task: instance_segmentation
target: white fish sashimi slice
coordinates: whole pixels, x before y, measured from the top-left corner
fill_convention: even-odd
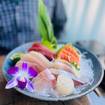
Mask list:
[[[71,78],[73,80],[75,87],[79,87],[78,86],[86,84],[86,82],[85,82],[79,78],[78,78],[71,73],[63,70],[62,69],[59,73],[60,75],[64,75],[68,78]]]
[[[86,83],[87,82],[85,82],[79,78],[75,76],[75,75],[70,72],[66,71],[62,69],[49,68],[49,69],[51,72],[53,74],[59,76],[57,75],[63,74],[68,77],[74,80],[74,82],[82,85]]]
[[[81,76],[80,75],[80,71],[75,69],[72,65],[61,60],[56,60],[51,64],[51,68],[64,70],[70,72],[76,76],[77,77]]]
[[[49,70],[50,70],[52,74],[57,75],[58,75],[61,69],[49,68]]]
[[[56,87],[56,90],[60,96],[64,96],[69,95],[73,93],[75,89],[73,80],[69,77],[65,76],[65,74],[61,74],[59,75],[58,75]]]
[[[56,94],[54,92],[52,93],[52,91],[54,87],[56,81],[56,77],[55,79],[54,75],[52,75],[50,71],[47,69],[38,74],[38,76],[32,80],[34,88],[34,92],[35,92],[41,95],[45,95],[45,96],[50,94]]]

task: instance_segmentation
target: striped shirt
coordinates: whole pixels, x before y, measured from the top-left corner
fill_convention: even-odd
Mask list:
[[[40,40],[40,37],[38,31],[37,23],[38,7],[38,0],[0,0],[0,48],[3,48],[12,49],[24,43],[26,43],[30,41]],[[65,12],[63,6],[62,0],[45,0],[45,3],[48,9],[48,11],[52,20],[54,28],[54,31],[57,35],[63,28],[64,24],[66,21],[66,17]],[[0,50],[4,50],[2,49],[0,49]],[[62,10],[62,15],[61,13]]]

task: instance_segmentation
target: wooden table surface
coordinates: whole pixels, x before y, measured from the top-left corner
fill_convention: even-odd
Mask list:
[[[73,100],[71,100],[63,102],[48,102],[42,101],[35,99],[33,99],[21,94],[15,90],[13,89],[9,90],[5,90],[5,86],[6,82],[2,74],[1,70],[2,64],[4,60],[5,57],[4,56],[0,56],[0,105],[91,105],[87,96],[84,96],[80,98]]]

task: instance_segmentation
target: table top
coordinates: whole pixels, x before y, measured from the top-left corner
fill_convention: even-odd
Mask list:
[[[84,96],[80,98],[76,99],[63,102],[50,102],[42,101],[35,99],[31,98],[21,94],[15,90],[14,89],[8,90],[5,89],[5,86],[6,82],[2,74],[1,69],[3,62],[5,57],[4,56],[0,56],[0,105],[91,105],[89,98],[89,96]]]

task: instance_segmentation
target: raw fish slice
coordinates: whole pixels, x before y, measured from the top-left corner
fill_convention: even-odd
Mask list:
[[[79,66],[80,64],[80,57],[78,51],[77,52],[76,48],[69,44],[64,45],[58,52],[57,57],[58,58],[59,58],[67,61],[71,63],[76,62]]]
[[[56,60],[51,64],[51,68],[63,70],[70,72],[77,77],[81,76],[80,75],[80,71],[78,71],[71,65],[61,60]]]
[[[41,71],[42,71],[47,68],[47,66],[43,64],[43,62],[39,59],[34,56],[33,56],[30,54],[26,54],[20,59],[23,61],[34,63],[36,64],[40,72]]]
[[[56,90],[60,96],[64,96],[69,95],[73,93],[75,89],[73,80],[72,79],[69,75],[70,74],[64,71],[62,71],[58,76],[56,86]]]
[[[72,79],[74,83],[74,86],[77,87],[85,84],[85,83],[75,76],[71,73],[70,72],[66,72],[67,73],[69,74],[69,75]],[[63,71],[65,72],[64,70],[60,69],[50,68],[49,69],[53,75],[54,74],[56,76],[57,76]]]
[[[35,57],[41,61],[42,63],[43,61],[43,65],[47,66],[45,67],[50,67],[51,63],[45,56],[40,53],[35,51],[32,51],[28,53],[30,54],[34,57]]]
[[[34,91],[39,94],[40,94],[44,95],[42,94],[46,95],[51,93],[52,95],[51,91],[51,89],[52,91],[55,86],[56,82],[56,77],[55,79],[54,75],[52,75],[50,71],[47,69],[38,74],[38,76],[32,80],[33,84],[35,90]]]
[[[74,86],[77,87],[78,87],[85,84],[86,83],[84,83],[81,81],[77,80],[73,80],[74,82]]]
[[[52,74],[57,75],[58,75],[61,69],[49,68],[49,70],[50,70]]]
[[[53,60],[55,57],[55,53],[49,49],[45,46],[38,42],[36,42],[36,44],[35,42],[29,50],[30,51],[35,51],[39,52],[48,58],[48,59]]]
[[[61,70],[59,73],[59,74],[64,75],[67,77],[69,77],[73,80],[75,88],[76,87],[86,84],[85,83],[85,82],[81,80],[77,77],[72,74],[72,73],[64,71],[65,70]]]

